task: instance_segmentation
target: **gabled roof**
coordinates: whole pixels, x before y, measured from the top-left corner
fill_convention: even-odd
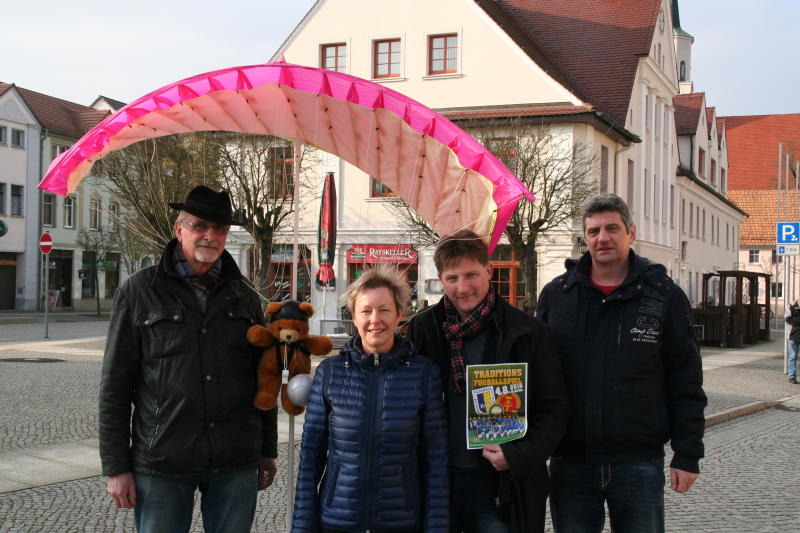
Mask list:
[[[13,84],[7,84],[0,82],[0,95],[12,87],[15,88],[42,127],[46,128],[54,132],[76,137],[81,136],[108,115],[108,111],[100,111],[75,103],[19,87]]]
[[[561,0],[475,0],[509,35],[529,56],[553,78],[620,127],[624,128],[639,59],[649,54],[661,1],[657,0],[585,0],[580,2]]]
[[[705,93],[678,94],[673,98],[674,112],[677,135],[695,135],[697,131],[701,110],[703,106],[705,97]]]
[[[714,124],[715,116],[715,107],[706,107],[706,121],[708,133],[708,139],[711,140],[712,126]]]
[[[740,116],[723,117],[725,121],[729,168],[728,173],[728,189],[733,190],[756,190],[775,189],[777,185],[779,143],[783,143],[783,157],[781,163],[782,175],[785,175],[783,167],[787,151],[797,157],[800,152],[800,113],[793,114]],[[794,159],[790,159],[790,165],[793,171],[795,167]]]
[[[126,105],[125,103],[102,95],[99,95],[89,107],[96,108],[95,105],[101,102],[104,102],[115,111],[117,111]]]
[[[746,246],[764,246],[773,247],[776,241],[777,199],[776,190],[747,190],[729,191],[728,195],[730,199],[743,209],[749,213],[748,217],[740,226],[740,244]],[[781,205],[787,205],[787,199],[789,208],[782,220],[795,220],[794,211],[797,194],[794,190],[790,190],[789,195],[781,194]]]

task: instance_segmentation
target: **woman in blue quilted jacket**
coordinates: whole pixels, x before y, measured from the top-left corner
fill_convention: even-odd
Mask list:
[[[381,265],[365,273],[347,289],[345,298],[358,333],[341,348],[339,355],[325,359],[316,370],[305,417],[292,528],[292,532],[447,532],[449,511],[446,423],[439,369],[431,360],[416,353],[413,345],[395,333],[407,306],[410,289],[395,270]]]

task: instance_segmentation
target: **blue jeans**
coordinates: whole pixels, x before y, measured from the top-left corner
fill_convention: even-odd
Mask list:
[[[664,492],[665,480],[663,459],[607,464],[590,464],[551,459],[550,468],[552,486],[550,505],[555,533],[600,533],[604,526],[605,517],[604,502],[608,505],[611,528],[616,533],[664,533]]]
[[[472,471],[452,471],[450,477],[451,524],[450,531],[454,533],[460,532],[469,533],[510,533],[509,523],[500,519],[497,514],[495,500],[499,478],[496,472],[484,469]]]
[[[191,525],[195,490],[199,489],[201,493],[201,509],[205,533],[241,533],[250,531],[255,513],[257,489],[257,470],[252,468],[216,475],[200,475],[179,479],[139,474],[134,474],[136,486],[136,505],[134,511],[134,518],[137,531],[141,533],[171,533],[188,532]]]
[[[795,341],[789,340],[788,359],[788,379],[796,378],[797,374],[797,370],[798,348],[800,348],[800,343]]]

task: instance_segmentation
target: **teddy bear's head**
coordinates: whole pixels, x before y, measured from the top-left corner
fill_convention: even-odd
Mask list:
[[[292,300],[281,302],[272,302],[268,304],[267,311],[270,321],[268,328],[271,334],[275,337],[288,344],[294,343],[307,337],[309,330],[308,318],[312,316],[314,312],[313,308],[310,303],[306,302],[299,303]]]

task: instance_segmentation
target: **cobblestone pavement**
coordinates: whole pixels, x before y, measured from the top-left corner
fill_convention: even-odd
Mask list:
[[[800,532],[800,506],[795,505],[800,485],[800,456],[796,453],[800,436],[800,403],[796,401],[710,428],[706,437],[707,458],[701,463],[702,477],[691,492],[682,496],[668,491],[666,499],[669,532]],[[64,316],[65,321],[51,324],[50,340],[42,344],[41,324],[0,316],[0,358],[58,358],[66,361],[48,363],[0,362],[0,453],[50,444],[68,443],[96,436],[96,403],[103,342],[97,338],[104,335],[107,322],[88,319],[82,322]],[[102,476],[82,479],[0,494],[0,533],[111,532],[133,530],[132,512],[115,509],[106,493]],[[768,356],[728,367],[715,364],[705,372],[705,388],[710,398],[707,414],[758,400],[783,398],[800,392],[800,387],[788,383],[782,371],[782,357]],[[254,532],[284,531],[286,493],[286,469],[282,467],[273,487],[260,494]],[[280,446],[279,464],[286,465],[287,444]],[[192,531],[203,531],[197,508]]]

